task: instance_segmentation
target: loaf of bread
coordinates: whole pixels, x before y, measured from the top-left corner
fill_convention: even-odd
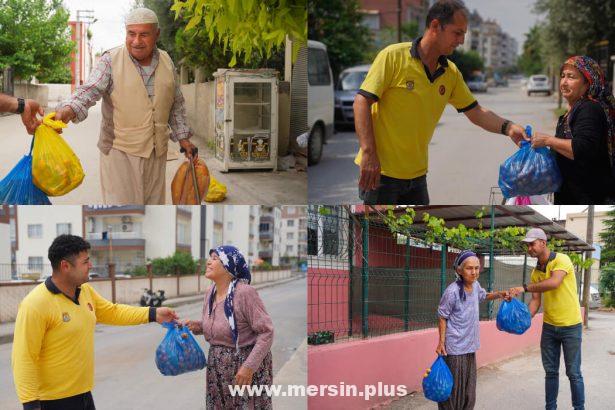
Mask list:
[[[196,199],[192,173],[190,163],[188,160],[182,163],[176,173],[172,181],[171,187],[172,199],[173,204],[197,205],[201,204]],[[194,161],[195,170],[200,200],[203,201],[207,195],[210,183],[210,176],[209,171],[204,161],[200,158]]]

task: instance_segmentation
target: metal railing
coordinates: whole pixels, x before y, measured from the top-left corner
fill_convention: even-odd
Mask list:
[[[387,225],[377,218],[349,214],[346,207],[309,206],[308,218],[308,331],[310,335],[327,333],[334,341],[364,338],[393,333],[437,327],[437,308],[443,291],[456,279],[452,266],[459,251],[446,244],[428,244],[418,231],[413,237],[392,233]],[[488,291],[503,290],[528,282],[535,262],[523,254],[511,255],[509,250],[493,248],[493,252],[486,251],[478,252],[481,263],[480,285]],[[480,320],[495,319],[501,300],[480,303]],[[527,303],[532,295],[524,294],[518,297]]]

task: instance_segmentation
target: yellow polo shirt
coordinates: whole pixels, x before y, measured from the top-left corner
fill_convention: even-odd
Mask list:
[[[428,168],[428,146],[436,126],[447,103],[452,104],[460,113],[474,108],[478,103],[469,90],[458,68],[444,56],[440,57],[438,67],[432,77],[420,59],[417,48],[420,38],[412,42],[400,43],[388,46],[378,54],[360,88],[359,93],[378,102],[372,104],[372,119],[377,152],[381,167],[381,174],[398,179],[410,179],[426,175]],[[360,150],[355,159],[355,164],[360,165],[362,154]]]
[[[558,288],[543,293],[543,321],[554,326],[570,326],[578,324],[582,322],[580,307],[577,291],[577,286],[576,277],[573,264],[569,257],[565,254],[552,252],[546,267],[543,271],[538,267],[533,270],[531,276],[531,283],[536,283],[547,279],[551,277],[551,273],[556,270],[561,270],[567,272],[563,280]]]
[[[12,363],[15,387],[20,401],[24,403],[40,400],[53,400],[69,397],[91,391],[94,383],[94,333],[96,323],[119,325],[132,325],[148,323],[150,316],[148,307],[136,307],[112,303],[102,297],[88,284],[83,284],[77,292],[76,302],[61,293],[49,279],[33,289],[21,302],[15,325],[12,355]]]

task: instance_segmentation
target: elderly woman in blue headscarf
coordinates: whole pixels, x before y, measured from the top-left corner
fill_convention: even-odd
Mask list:
[[[438,307],[439,325],[439,343],[436,349],[436,353],[443,356],[453,376],[454,381],[452,393],[448,400],[438,404],[439,409],[454,410],[469,410],[474,408],[476,396],[476,358],[475,353],[480,346],[479,333],[479,303],[483,301],[509,297],[507,292],[503,291],[487,293],[478,282],[480,271],[480,262],[478,257],[472,250],[464,250],[457,257],[454,263],[454,267],[457,279],[447,287],[442,296]]]
[[[210,343],[207,367],[206,409],[242,409],[246,408],[265,409],[272,409],[271,397],[264,392],[259,396],[251,397],[247,394],[233,396],[228,386],[256,385],[271,386],[273,377],[271,348],[273,340],[273,325],[263,303],[256,290],[250,285],[251,277],[248,265],[240,251],[235,246],[220,246],[211,250],[206,266],[205,276],[215,283],[205,293],[202,321],[185,321],[185,323],[194,334],[204,334],[206,341]]]
[[[566,60],[560,70],[560,90],[563,97],[568,103],[568,111],[559,118],[555,136],[539,133],[532,136],[532,147],[548,146],[554,152],[558,166],[562,175],[563,183],[554,196],[554,203],[559,204],[598,204],[615,203],[615,99],[606,86],[604,73],[596,61],[587,56],[574,56]]]

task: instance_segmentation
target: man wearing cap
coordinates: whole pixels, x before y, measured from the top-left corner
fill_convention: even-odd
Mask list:
[[[543,324],[540,346],[543,366],[546,374],[545,379],[546,409],[556,409],[559,386],[559,369],[561,350],[563,350],[566,373],[570,382],[572,403],[575,410],[584,409],[584,385],[581,369],[582,318],[577,293],[577,284],[573,264],[567,255],[550,251],[547,245],[547,236],[541,228],[531,228],[523,240],[527,245],[527,251],[530,256],[538,259],[536,268],[532,271],[530,284],[511,288],[510,293],[513,297],[522,292],[532,292],[532,298],[528,306],[532,317],[537,313],[541,305],[542,296],[544,293]]]
[[[179,319],[176,313],[168,307],[155,308],[137,307],[113,303],[100,296],[88,282],[91,265],[89,254],[90,244],[81,237],[73,235],[59,235],[52,243],[47,253],[53,270],[51,277],[34,288],[20,303],[15,326],[12,355],[12,363],[15,388],[24,410],[95,410],[91,391],[94,384],[94,335],[97,322],[112,325],[137,325],[155,321],[161,323]]]
[[[155,46],[160,33],[157,16],[153,11],[145,8],[136,8],[126,17],[126,39],[124,45],[106,51],[84,85],[79,87],[71,97],[57,107],[55,118],[65,122],[72,121],[76,123],[83,121],[87,116],[89,108],[102,98],[102,119],[98,144],[100,151],[100,170],[103,201],[107,204],[165,204],[165,185],[166,157],[169,139],[178,142],[190,160],[195,146],[188,140],[192,135],[187,123],[184,100],[175,76],[175,68],[169,55]]]

